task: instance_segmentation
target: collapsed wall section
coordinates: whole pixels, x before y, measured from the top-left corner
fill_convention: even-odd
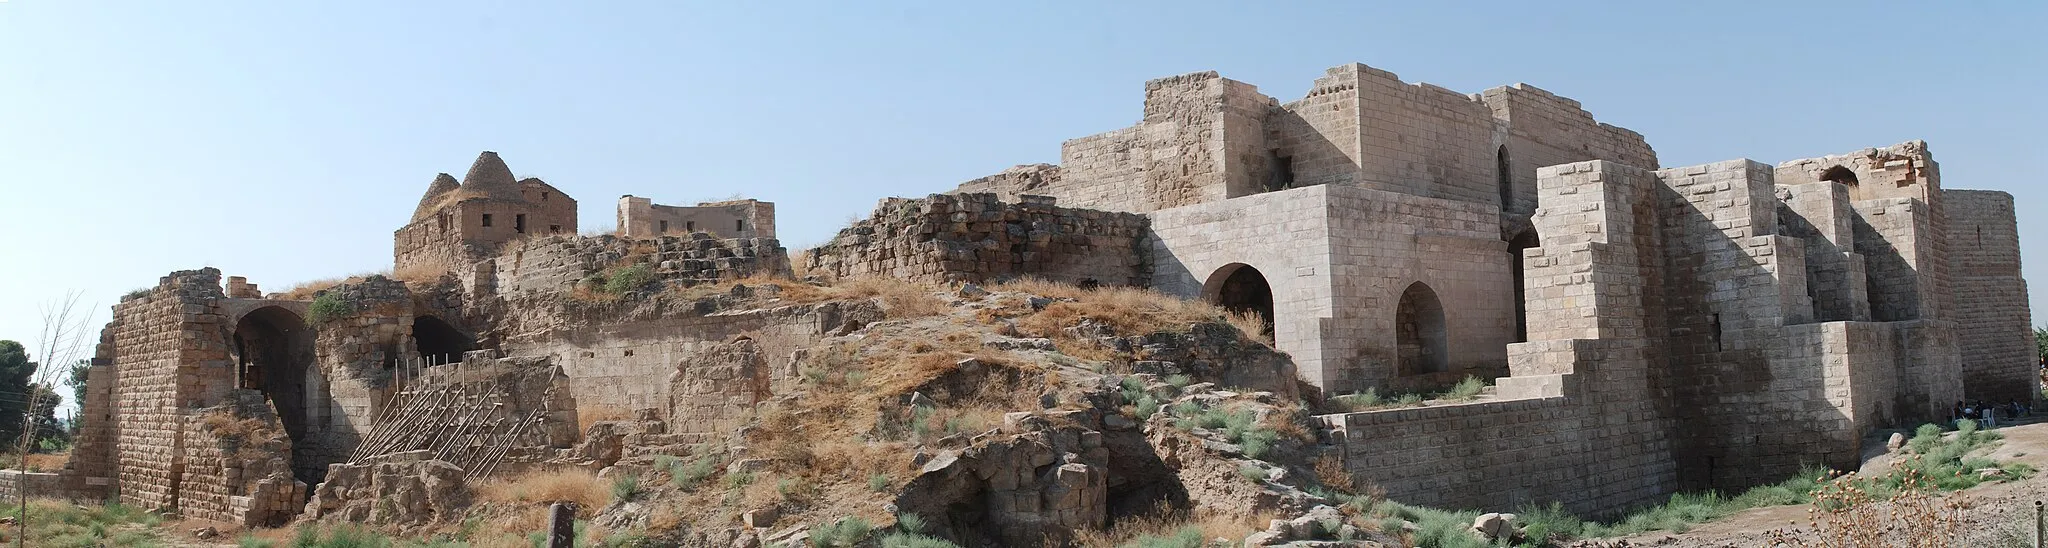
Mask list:
[[[924,282],[985,282],[1028,276],[1084,285],[1143,285],[1146,269],[1140,247],[1147,227],[1147,219],[1140,215],[1059,207],[1049,198],[1029,197],[1014,203],[1003,202],[994,194],[941,194],[919,199],[889,198],[877,207],[873,216],[841,231],[832,241],[806,252],[804,259],[810,272],[838,277],[881,276]]]

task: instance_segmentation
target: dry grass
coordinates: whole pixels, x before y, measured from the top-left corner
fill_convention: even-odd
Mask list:
[[[45,472],[61,470],[68,462],[70,454],[68,451],[60,453],[33,453],[23,456],[22,465],[28,472]]]
[[[303,282],[296,285],[278,294],[278,298],[286,300],[309,300],[313,298],[315,293],[328,289],[346,282],[357,281],[365,275],[351,276],[321,279]]]
[[[808,263],[806,259],[808,250],[797,249],[789,251],[787,257],[790,265],[793,278],[799,280],[803,279],[811,274]]]
[[[1234,546],[1245,537],[1264,529],[1278,515],[1271,512],[1220,513],[1204,512],[1199,513],[1173,509],[1163,503],[1146,514],[1121,519],[1105,530],[1082,530],[1076,532],[1076,544],[1089,547],[1108,547],[1129,545],[1147,537],[1161,539],[1173,537],[1185,530],[1200,531],[1199,539],[1204,542],[1218,538],[1229,539]]]
[[[578,470],[538,470],[504,480],[485,483],[477,488],[480,501],[512,505],[530,505],[536,513],[550,503],[560,501],[575,502],[578,506],[578,517],[590,517],[613,501],[609,481],[601,480],[591,473]],[[534,518],[544,526],[545,516]]]
[[[620,421],[633,419],[634,415],[632,411],[616,407],[601,405],[584,405],[578,406],[577,413],[578,429],[579,437],[587,433],[593,424],[604,421]]]
[[[1324,455],[1313,461],[1313,470],[1319,483],[1328,488],[1345,494],[1358,494],[1358,487],[1356,478],[1344,465],[1341,459],[1334,455]]]

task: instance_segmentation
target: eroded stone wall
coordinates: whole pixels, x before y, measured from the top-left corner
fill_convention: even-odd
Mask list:
[[[1029,197],[1014,203],[1000,201],[996,194],[939,194],[920,199],[887,198],[877,208],[872,217],[843,230],[830,242],[805,252],[809,272],[840,277],[878,276],[925,282],[985,282],[1028,276],[1078,284],[1143,285],[1146,266],[1141,247],[1147,220],[1140,215],[1058,207],[1049,198]]]

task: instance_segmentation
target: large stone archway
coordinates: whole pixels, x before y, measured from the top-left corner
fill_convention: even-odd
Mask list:
[[[319,406],[317,372],[314,368],[314,333],[297,313],[278,306],[263,306],[239,316],[231,336],[235,388],[259,390],[269,399],[294,447],[295,457],[303,453],[296,449],[310,437],[315,426],[315,410]],[[325,466],[308,458],[294,458],[294,475],[309,484],[317,483]]]

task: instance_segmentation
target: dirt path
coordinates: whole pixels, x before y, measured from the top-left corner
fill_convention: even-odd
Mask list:
[[[1996,429],[2005,439],[1987,455],[1997,461],[2026,463],[2044,472],[2023,480],[1984,484],[1958,494],[1969,504],[1964,519],[1967,538],[1958,540],[1957,546],[1978,546],[1987,548],[2032,546],[2034,501],[2048,501],[2048,417],[2036,417],[2028,422]],[[1802,505],[1751,509],[1708,523],[1699,525],[1684,533],[1661,531],[1602,541],[1614,546],[1650,546],[1676,548],[1710,548],[1766,546],[1766,531],[1802,528],[1807,519],[1807,507]],[[1883,474],[1892,467],[1893,455],[1886,454],[1883,445],[1890,434],[1885,432],[1867,441],[1862,474]]]

